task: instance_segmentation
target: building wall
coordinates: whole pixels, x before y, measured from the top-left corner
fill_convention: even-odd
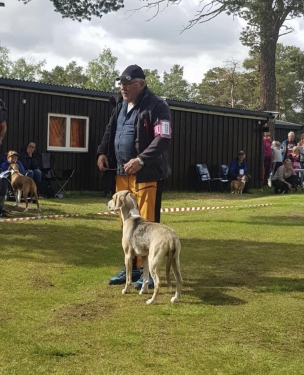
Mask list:
[[[174,129],[170,155],[172,169],[172,173],[167,182],[167,188],[177,190],[185,190],[197,188],[197,177],[195,168],[195,164],[202,163],[207,164],[210,174],[215,177],[218,176],[220,164],[229,164],[237,155],[240,150],[245,150],[249,172],[252,177],[252,181],[251,185],[256,188],[260,187],[260,179],[259,179],[261,167],[262,139],[261,127],[256,119],[250,119],[197,113],[182,111],[172,110],[172,116]]]
[[[76,169],[75,175],[66,189],[71,190],[101,190],[103,186],[101,175],[96,165],[96,152],[110,115],[111,109],[107,97],[102,98],[66,96],[40,92],[23,91],[9,88],[0,88],[0,97],[8,104],[8,131],[2,147],[2,153],[12,149],[19,150],[28,140],[34,140],[38,146],[38,151],[47,152],[47,130],[48,114],[52,113],[88,116],[90,121],[89,134],[89,153],[53,152],[55,160],[56,169]],[[234,117],[179,109],[172,107],[173,136],[170,154],[170,160],[172,168],[172,174],[166,182],[166,189],[171,190],[187,190],[196,189],[198,180],[195,169],[195,164],[204,162],[208,165],[211,175],[218,175],[220,164],[229,164],[241,149],[246,152],[249,171],[252,177],[251,187],[260,188],[260,179],[262,144],[261,126],[256,119],[241,117]]]

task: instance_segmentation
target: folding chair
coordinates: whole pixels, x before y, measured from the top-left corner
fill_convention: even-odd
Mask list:
[[[55,179],[53,175],[54,163],[54,158],[52,154],[48,153],[42,153],[41,155],[40,153],[39,166],[42,173],[41,178],[41,187],[40,185],[41,191],[41,195],[45,198],[53,198],[55,197],[54,190],[52,186],[53,182],[55,181]]]
[[[228,176],[229,166],[227,165],[220,165],[221,184],[225,187],[228,192],[228,185],[229,181]]]
[[[66,186],[73,176],[75,172],[75,169],[66,169],[59,172],[52,170],[53,175],[54,179],[58,184],[59,185],[59,189],[55,194],[55,196],[60,197],[58,196],[62,193],[67,197],[69,196],[64,188]]]
[[[211,178],[208,168],[206,164],[196,164],[196,169],[201,183],[206,183],[208,187],[209,191],[212,191],[211,184],[213,182],[217,182],[217,184],[221,191],[223,190],[221,184],[221,177],[219,177]]]

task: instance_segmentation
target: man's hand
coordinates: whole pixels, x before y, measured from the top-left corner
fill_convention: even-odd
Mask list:
[[[97,160],[97,165],[100,171],[105,171],[109,168],[108,159],[106,155],[99,155],[99,156]]]
[[[124,170],[125,170],[127,174],[136,174],[142,167],[139,162],[137,158],[133,158],[135,159],[130,159],[124,166]]]

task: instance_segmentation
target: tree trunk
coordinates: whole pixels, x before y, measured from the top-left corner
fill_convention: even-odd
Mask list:
[[[279,34],[279,30],[276,26],[272,8],[272,0],[259,0],[262,4],[260,32],[260,109],[263,111],[276,111],[276,88],[275,65],[276,48]],[[270,121],[270,132],[274,135],[274,122]]]

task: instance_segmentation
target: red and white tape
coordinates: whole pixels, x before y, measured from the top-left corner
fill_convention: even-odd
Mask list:
[[[13,218],[1,219],[0,222],[12,222],[27,221],[45,219],[53,219],[65,217],[76,217],[80,215],[76,214],[65,214],[63,215],[47,215],[41,216],[25,217]]]
[[[217,210],[221,209],[240,208],[246,208],[263,207],[272,206],[272,204],[271,203],[268,203],[264,204],[254,204],[238,206],[216,206],[196,207],[192,207],[172,208],[161,208],[160,212],[162,213],[181,212],[200,211]],[[99,215],[115,215],[115,213],[111,211],[106,211],[108,212],[101,212],[97,214]]]

